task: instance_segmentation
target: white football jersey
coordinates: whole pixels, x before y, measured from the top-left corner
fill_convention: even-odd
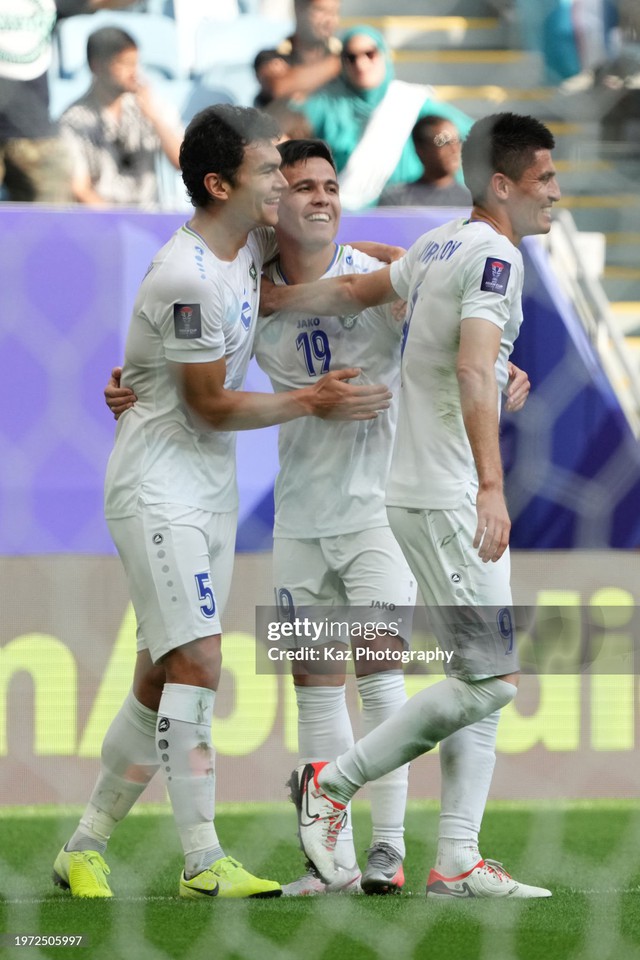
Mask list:
[[[371,421],[341,422],[305,417],[279,425],[280,470],[275,484],[275,536],[300,539],[334,536],[387,525],[384,495],[396,420],[402,322],[394,319],[389,306],[371,308],[351,317],[323,317],[307,313],[279,313],[259,319],[254,351],[259,364],[270,378],[275,392],[307,386],[329,371],[358,366],[363,372],[357,383],[385,383],[395,395],[390,408]],[[324,277],[371,272],[384,264],[348,246],[337,246],[334,260]],[[287,283],[276,260],[266,271],[275,283]]]
[[[122,383],[135,391],[138,402],[120,417],[106,476],[105,511],[108,519],[134,515],[137,503],[178,503],[212,512],[227,512],[237,508],[235,433],[216,431],[199,419],[183,400],[171,368],[172,363],[203,363],[226,357],[226,389],[241,390],[251,355],[258,309],[260,276],[264,259],[275,252],[274,232],[265,228],[253,231],[233,262],[220,261],[197,233],[185,224],[156,255],[142,283],[135,302],[126,344]]]
[[[391,265],[391,281],[397,293],[408,301],[407,319],[408,329],[403,355],[398,427],[387,489],[387,505],[425,509],[447,509],[459,505],[470,483],[478,483],[475,465],[462,417],[456,367],[461,321],[467,318],[483,318],[501,328],[502,338],[496,369],[499,397],[508,380],[508,361],[522,321],[523,266],[520,251],[505,237],[483,222],[456,220],[422,235],[402,259]]]

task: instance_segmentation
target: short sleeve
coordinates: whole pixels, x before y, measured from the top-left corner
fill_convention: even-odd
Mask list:
[[[463,267],[461,297],[461,320],[468,318],[486,319],[504,330],[511,315],[513,300],[521,295],[521,266],[520,255],[514,247],[507,248],[503,245],[494,241],[493,245],[489,242],[481,246]]]
[[[89,164],[87,158],[85,145],[88,141],[83,135],[81,131],[77,131],[72,125],[63,119],[60,123],[60,134],[63,141],[67,147],[69,155],[71,159],[73,176],[90,176]]]
[[[225,339],[223,329],[223,321],[229,310],[228,298],[224,284],[208,285],[206,290],[191,284],[185,284],[180,288],[165,291],[162,306],[151,312],[149,319],[158,329],[162,339],[165,358],[170,361],[184,363],[213,362],[225,356]],[[154,299],[158,303],[157,295]]]
[[[419,240],[411,246],[411,247],[403,257],[393,262],[390,267],[390,278],[392,286],[400,298],[404,300],[408,300],[412,274],[419,250],[421,241]]]

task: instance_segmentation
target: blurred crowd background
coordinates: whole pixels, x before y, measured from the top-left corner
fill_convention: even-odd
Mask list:
[[[355,211],[376,206],[465,206],[468,201],[460,170],[460,143],[475,118],[501,109],[535,114],[550,125],[558,141],[557,157],[564,198],[579,231],[605,238],[590,254],[623,333],[632,338],[640,331],[640,241],[637,182],[640,169],[640,4],[635,0],[394,0],[249,0],[0,0],[0,200],[187,211],[178,169],[178,150],[184,127],[198,110],[216,101],[258,106],[276,114],[284,137],[319,136],[329,143],[337,160],[344,208]]]

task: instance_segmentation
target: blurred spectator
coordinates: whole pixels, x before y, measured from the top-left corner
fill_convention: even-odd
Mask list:
[[[74,198],[79,202],[97,206],[122,205],[153,207],[158,201],[156,162],[162,151],[175,168],[179,168],[179,154],[182,132],[177,121],[168,120],[166,109],[155,102],[148,85],[140,79],[138,50],[135,40],[123,30],[113,27],[105,27],[90,34],[87,45],[87,59],[94,79],[87,93],[68,108],[60,119],[60,130],[73,159],[72,188]]]
[[[613,55],[617,41],[618,14],[617,9],[618,0],[517,0],[517,14],[523,46],[541,52],[548,82],[553,83],[564,81],[568,86],[568,91],[583,89],[594,68]]]
[[[295,139],[309,139],[312,135],[311,127],[305,116],[298,111],[291,110],[285,101],[274,100],[263,110],[273,116],[277,123],[281,133],[280,142]]]
[[[255,100],[255,106],[263,108],[273,100],[280,99],[300,101],[336,77],[340,71],[340,42],[334,35],[339,23],[340,0],[295,0],[294,7],[296,26],[294,34],[282,41],[277,48],[260,51],[255,58],[254,69],[261,89]]]
[[[617,39],[618,15],[616,7],[612,0],[556,0],[543,25],[543,56],[548,76],[552,82],[563,81],[570,86],[572,80],[579,85],[578,79],[593,75],[593,70],[613,55]]]
[[[99,9],[129,6],[134,0],[0,0],[0,180],[10,200],[19,201],[66,202],[71,200],[69,157],[49,117],[49,96],[47,74],[52,55],[52,34],[57,18],[92,13]]]
[[[409,183],[392,186],[384,190],[379,200],[379,205],[414,206],[471,206],[471,195],[469,190],[455,179],[461,168],[461,141],[459,132],[453,123],[440,117],[427,115],[416,122],[411,134],[416,152],[423,166],[423,175],[417,180]]]
[[[458,109],[437,101],[432,88],[395,79],[392,63],[383,37],[376,29],[361,25],[351,29],[343,36],[342,75],[312,97],[299,107],[311,124],[314,135],[326,141],[332,149],[339,174],[342,204],[347,209],[357,209],[375,204],[385,186],[413,181],[421,177],[423,168],[411,138],[411,131],[418,117],[434,114],[451,120],[465,137],[471,125],[470,119]]]

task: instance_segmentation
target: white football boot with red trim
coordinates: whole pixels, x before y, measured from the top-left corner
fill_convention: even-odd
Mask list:
[[[430,872],[427,883],[426,892],[427,897],[437,897],[443,899],[491,898],[504,898],[523,899],[552,897],[552,893],[547,889],[521,883],[513,879],[498,861],[480,860],[472,869],[453,877],[444,877],[433,868]]]

